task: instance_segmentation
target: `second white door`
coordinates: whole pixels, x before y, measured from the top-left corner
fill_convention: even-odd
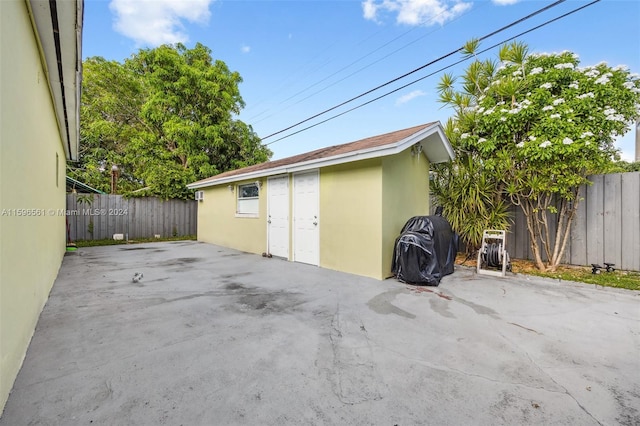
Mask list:
[[[317,171],[313,171],[294,175],[293,208],[294,209],[293,216],[294,222],[293,229],[294,261],[319,266],[319,177]]]
[[[284,257],[288,259],[289,255],[289,176],[281,176],[267,179],[268,205],[267,229],[268,235],[268,252],[274,256]]]

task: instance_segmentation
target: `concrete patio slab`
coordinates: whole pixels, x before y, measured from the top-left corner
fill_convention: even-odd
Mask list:
[[[473,270],[460,268],[437,287],[414,287],[392,280],[380,281],[275,259],[269,259],[212,245],[191,241],[88,248],[66,256],[0,421],[0,425],[289,425],[309,424],[378,425],[475,425],[556,424],[561,425],[640,424],[640,293],[512,275],[503,279],[476,275]],[[137,283],[132,279],[137,272],[143,275]]]

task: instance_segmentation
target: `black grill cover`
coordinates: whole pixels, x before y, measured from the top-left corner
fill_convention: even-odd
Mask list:
[[[394,254],[392,265],[392,272],[398,280],[412,284],[438,286],[443,276],[453,273],[455,259],[458,248],[458,236],[453,231],[447,220],[441,216],[416,216],[407,221],[395,243]]]

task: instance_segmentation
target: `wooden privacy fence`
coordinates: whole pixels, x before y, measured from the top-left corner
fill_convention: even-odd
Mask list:
[[[196,235],[197,229],[197,202],[181,200],[162,200],[154,197],[136,198],[126,198],[120,195],[84,194],[67,194],[67,208],[66,215],[71,241],[87,240],[112,239],[114,234],[123,234],[127,239],[150,238],[159,235],[163,238]]]
[[[589,180],[594,184],[585,186],[580,189],[580,201],[562,263],[577,265],[603,264],[603,262],[615,263],[617,269],[640,271],[640,172],[632,172],[590,176]],[[527,231],[525,218],[520,207],[514,206],[513,211],[514,222],[507,237],[507,250],[512,258],[533,259],[530,247],[530,239]],[[552,225],[551,232],[555,237],[555,226],[554,217],[550,215]]]

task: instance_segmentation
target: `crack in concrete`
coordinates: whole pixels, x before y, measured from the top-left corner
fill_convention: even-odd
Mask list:
[[[546,370],[539,366],[526,350],[522,348],[518,345],[514,345],[512,341],[498,331],[497,334],[499,335],[513,346],[517,347],[526,356],[529,361],[537,370],[543,374],[557,386],[564,391],[558,393],[566,395],[574,401],[580,409],[590,417],[599,425],[603,426],[603,423],[596,419],[592,413],[584,406],[580,403],[577,399],[568,389],[553,378]]]
[[[363,322],[359,317],[355,320],[344,323],[340,310],[339,302],[336,306],[336,311],[331,321],[329,339],[333,355],[333,368],[335,377],[332,388],[334,393],[343,404],[353,405],[368,401],[375,401],[383,398],[382,381],[373,358],[373,353],[370,340]],[[355,325],[352,330],[344,330],[351,325]]]
[[[400,356],[404,358],[412,361],[427,368],[446,373],[453,373],[470,377],[473,377],[494,383],[505,384],[515,386],[519,386],[530,389],[536,390],[540,390],[551,393],[562,394],[566,393],[562,391],[549,389],[545,387],[533,386],[529,384],[525,383],[502,380],[466,371],[454,368],[433,364],[418,358],[411,357],[398,351],[389,348],[381,345],[376,345],[377,347]]]

